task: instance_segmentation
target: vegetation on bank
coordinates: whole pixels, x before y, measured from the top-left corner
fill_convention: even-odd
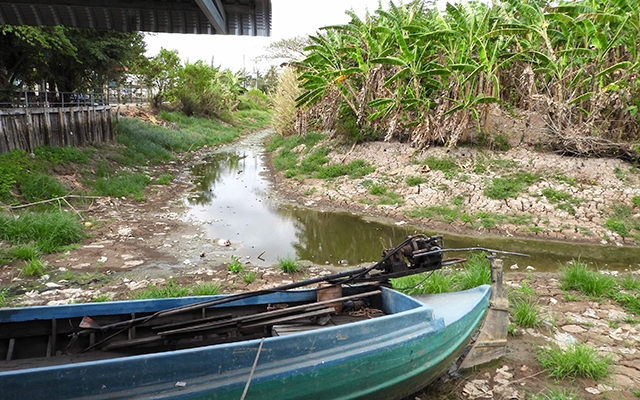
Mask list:
[[[116,145],[102,145],[98,148],[37,147],[31,155],[19,150],[0,155],[0,201],[2,210],[0,214],[0,262],[5,265],[15,260],[23,260],[18,274],[27,277],[37,277],[46,273],[49,269],[41,256],[45,254],[63,251],[78,245],[82,239],[90,235],[93,222],[83,220],[81,207],[94,196],[128,197],[140,201],[145,201],[145,192],[150,184],[169,184],[173,178],[159,167],[152,172],[147,166],[157,165],[176,159],[181,154],[204,147],[230,142],[246,131],[263,127],[270,122],[269,112],[252,109],[246,109],[233,114],[233,124],[203,118],[191,117],[175,112],[162,112],[159,117],[175,125],[176,130],[128,118],[119,119]],[[56,171],[64,171],[64,175],[76,174],[79,178],[74,183],[57,175]]]
[[[518,115],[523,111],[540,111],[548,127],[548,134],[540,144],[572,154],[621,157],[630,160],[639,159],[635,143],[640,136],[638,105],[640,86],[636,79],[640,66],[637,43],[640,9],[636,1],[561,1],[557,3],[509,0],[489,3],[476,1],[451,4],[441,11],[431,2],[417,0],[401,5],[391,3],[388,10],[381,7],[361,18],[352,12],[349,24],[329,27],[311,38],[305,59],[295,64],[303,90],[297,100],[298,106],[310,106],[308,113],[298,113],[297,126],[323,130],[329,128],[354,140],[373,140],[396,138],[423,148],[431,143],[452,146],[475,135],[475,141],[498,150],[509,149],[509,134],[493,124],[492,117],[498,113]]]

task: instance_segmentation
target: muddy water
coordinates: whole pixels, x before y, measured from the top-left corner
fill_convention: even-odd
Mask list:
[[[195,186],[188,197],[189,219],[203,222],[209,236],[214,240],[229,240],[236,256],[259,265],[270,265],[277,262],[279,258],[293,258],[310,261],[318,264],[355,265],[365,262],[377,261],[381,256],[382,249],[391,247],[404,239],[408,235],[416,233],[436,234],[441,232],[426,232],[404,225],[387,224],[363,218],[349,213],[327,212],[280,204],[270,196],[270,185],[260,146],[253,145],[216,153],[192,169]],[[640,248],[625,248],[532,240],[460,236],[445,234],[445,248],[482,247],[529,254],[531,258],[505,257],[506,266],[517,264],[520,271],[530,266],[539,271],[552,271],[572,259],[579,259],[599,268],[623,271],[629,269],[638,270],[640,260]],[[459,256],[464,253],[451,253],[446,256]]]

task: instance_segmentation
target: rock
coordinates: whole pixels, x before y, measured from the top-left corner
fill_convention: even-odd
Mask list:
[[[220,246],[227,247],[231,245],[231,241],[227,239],[219,239],[217,242],[218,245]]]
[[[589,387],[588,387],[584,390],[593,395],[597,395],[601,393],[597,388]]]
[[[586,332],[586,328],[585,330],[583,327],[576,325],[571,324],[569,325],[565,325],[561,327],[562,330],[569,333],[582,333]]]
[[[63,287],[62,285],[52,282],[48,282],[44,285],[49,288],[59,288]]]

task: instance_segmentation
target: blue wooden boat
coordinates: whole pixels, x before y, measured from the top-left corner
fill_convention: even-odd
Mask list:
[[[327,301],[318,302],[315,290],[293,290],[248,297],[221,304],[217,302],[222,296],[129,301],[24,308],[0,309],[0,398],[5,399],[128,399],[137,398],[172,399],[401,399],[423,388],[453,365],[478,327],[488,306],[491,288],[486,285],[462,292],[424,296],[418,300],[384,287],[360,285],[343,289],[340,305],[363,304],[362,315],[335,314],[336,306]]]

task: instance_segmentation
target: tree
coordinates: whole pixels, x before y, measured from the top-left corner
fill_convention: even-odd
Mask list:
[[[152,95],[154,107],[159,107],[165,100],[171,100],[170,93],[175,87],[181,67],[181,60],[176,50],[171,51],[163,48],[161,48],[160,52],[154,57],[150,59],[139,59],[134,68],[133,72],[142,80],[152,93],[156,93]]]

